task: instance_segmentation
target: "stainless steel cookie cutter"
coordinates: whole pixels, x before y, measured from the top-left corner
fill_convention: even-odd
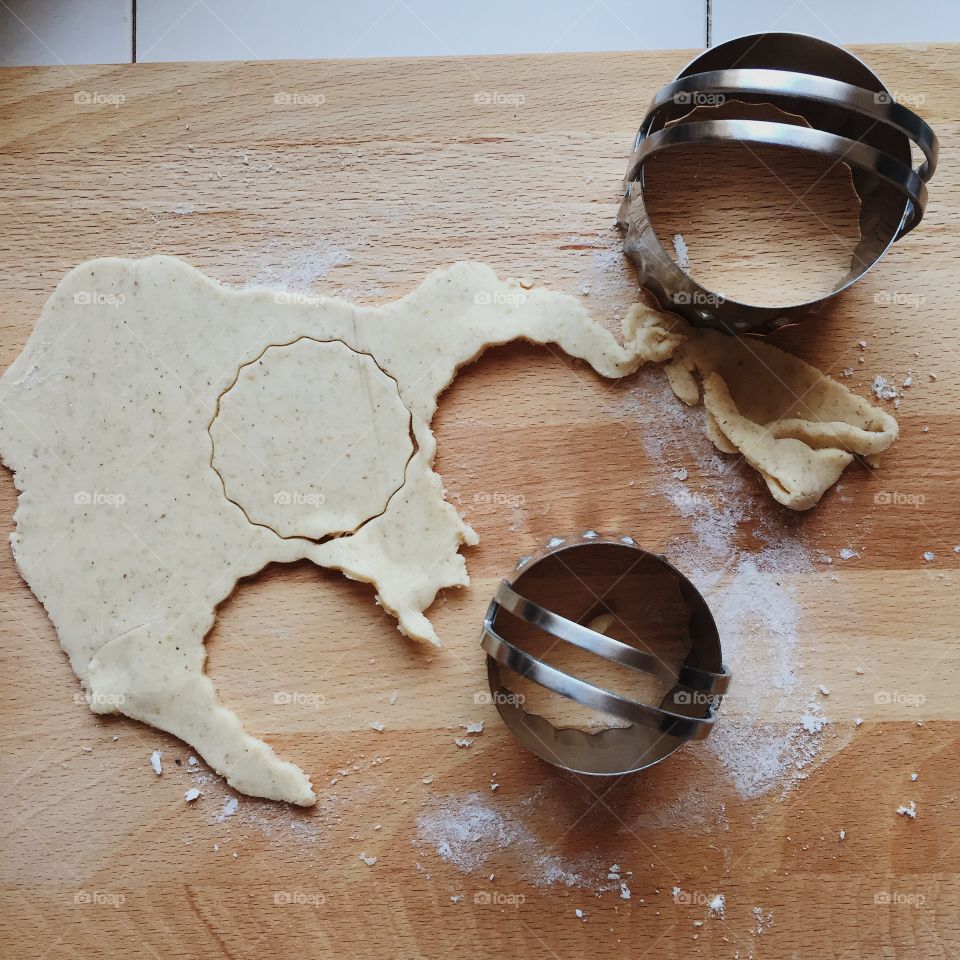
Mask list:
[[[572,538],[552,538],[541,551],[520,560],[512,576],[501,582],[484,618],[481,646],[486,651],[490,692],[502,719],[525,747],[549,763],[574,772],[593,775],[617,775],[642,770],[668,757],[688,740],[707,737],[732,674],[723,666],[719,634],[708,606],[693,584],[663,558],[641,549],[631,537],[605,537],[592,530]],[[666,690],[658,704],[648,704],[574,676],[527,651],[517,634],[529,630],[554,647],[566,644],[608,663],[655,678]],[[525,698],[504,683],[501,668],[621,724],[591,732],[572,726],[558,726],[524,707]],[[636,636],[641,620],[657,629],[668,620],[680,625],[687,653],[672,663]],[[641,595],[636,584],[654,585],[656,595]]]
[[[892,243],[914,228],[922,219],[927,199],[926,185],[937,167],[938,140],[930,126],[896,99],[866,65],[844,49],[817,38],[791,33],[766,33],[737,38],[705,51],[654,96],[637,135],[625,178],[625,195],[617,220],[625,231],[624,250],[635,266],[641,283],[649,288],[663,308],[680,314],[695,325],[712,327],[731,333],[766,333],[816,310],[826,301],[855,282],[876,263]],[[850,166],[855,189],[860,198],[860,239],[852,255],[849,270],[829,292],[806,302],[769,306],[742,304],[704,287],[680,268],[657,238],[645,207],[643,167],[648,158],[663,151],[723,140],[775,145],[827,156]],[[696,107],[725,101],[771,104],[806,121],[810,126],[750,119],[683,120]],[[915,144],[924,159],[915,169],[911,149]]]

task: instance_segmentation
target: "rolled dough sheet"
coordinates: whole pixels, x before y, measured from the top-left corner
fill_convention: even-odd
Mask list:
[[[0,452],[20,492],[12,545],[19,571],[46,609],[95,712],[118,712],[173,733],[196,749],[237,791],[309,806],[317,800],[307,775],[243,729],[239,717],[220,703],[204,668],[204,638],[237,581],[272,563],[306,559],[375,585],[378,600],[411,638],[439,642],[424,613],[440,589],[469,582],[459,546],[478,537],[444,498],[441,479],[432,469],[436,444],[429,426],[440,394],[459,370],[490,346],[518,339],[555,344],[609,378],[623,376],[643,362],[634,343],[618,344],[576,298],[499,279],[484,265],[464,262],[431,274],[409,296],[375,309],[325,297],[295,298],[266,289],[238,290],[218,285],[179,259],[153,257],[144,260],[104,259],[87,262],[67,274],[49,300],[24,350],[0,380]],[[310,376],[337,407],[338,425],[323,417],[305,435],[355,436],[368,459],[349,481],[364,484],[364,504],[339,517],[324,515],[317,497],[280,516],[273,495],[298,490],[327,495],[314,486],[322,452],[304,448],[304,426],[289,411],[300,404]],[[401,431],[388,442],[390,464],[406,466],[396,490],[396,474],[370,476],[369,430]],[[366,373],[331,386],[329,356],[345,348]],[[263,385],[274,360],[296,371],[286,390]],[[350,535],[319,541],[317,536],[377,510]],[[258,450],[267,479],[258,482],[239,456]],[[297,452],[305,474],[294,488],[285,458]],[[236,394],[225,394],[245,369],[248,379]],[[224,449],[213,449],[211,428]],[[223,420],[214,421],[223,395]],[[404,412],[389,394],[395,388]]]

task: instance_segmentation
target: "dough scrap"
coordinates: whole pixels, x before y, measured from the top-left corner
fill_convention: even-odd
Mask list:
[[[64,277],[46,305],[23,351],[0,379],[0,453],[20,493],[11,543],[19,571],[46,609],[94,712],[119,712],[174,734],[193,748],[238,791],[308,806],[317,800],[307,774],[245,731],[238,717],[221,703],[205,671],[204,639],[235,583],[272,563],[306,559],[375,585],[378,600],[408,636],[430,643],[439,643],[425,612],[440,589],[469,583],[460,548],[478,537],[444,498],[441,479],[432,469],[436,444],[429,425],[440,394],[461,368],[490,346],[518,339],[555,344],[608,378],[636,370],[642,360],[629,332],[622,347],[574,297],[498,279],[487,265],[463,262],[433,273],[404,298],[374,309],[324,297],[303,297],[266,289],[238,290],[219,285],[177,258],[151,257],[143,260],[99,259],[80,265]],[[254,523],[225,493],[210,436],[219,402],[241,371],[272,347],[302,340],[338,342],[369,357],[396,383],[416,445],[402,484],[379,514],[350,534],[321,542],[302,536],[282,537],[268,525]],[[241,500],[264,498],[250,485]],[[308,355],[294,347],[297,363]]]
[[[795,511],[813,507],[857,454],[873,465],[899,434],[897,421],[819,370],[765,341],[752,338],[733,338],[712,330],[694,328],[679,318],[665,316],[637,304],[627,313],[624,332],[649,360],[666,363],[665,372],[674,394],[687,405],[704,404],[706,432],[717,448],[726,453],[740,453],[762,476],[775,500]]]

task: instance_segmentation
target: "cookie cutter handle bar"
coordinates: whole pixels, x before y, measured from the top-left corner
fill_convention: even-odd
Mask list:
[[[727,140],[787,147],[834,158],[860,168],[895,187],[908,200],[908,209],[897,235],[898,239],[914,228],[922,219],[927,197],[926,184],[916,171],[887,154],[861,142],[823,131],[791,124],[768,121],[729,119],[682,123],[664,128],[644,138],[632,156],[627,175],[628,195],[643,163],[651,156],[673,147]]]
[[[939,153],[939,142],[931,126],[913,111],[894,100],[890,94],[871,91],[833,78],[776,69],[727,69],[710,71],[683,76],[661,88],[652,101],[635,143],[635,150],[665,109],[672,105],[696,107],[700,98],[710,103],[714,95],[748,94],[777,98],[789,98],[834,107],[839,106],[859,115],[890,127],[912,140],[924,155],[924,161],[916,172],[924,182],[929,181],[936,169]]]
[[[652,728],[664,734],[681,738],[699,740],[709,735],[715,720],[714,706],[710,705],[705,717],[692,717],[639,703],[619,696],[610,691],[563,672],[513,645],[498,634],[489,624],[485,624],[481,644],[484,651],[498,663],[559,695],[585,706],[633,723]]]
[[[677,669],[672,668],[657,657],[550,611],[520,595],[506,581],[502,581],[494,596],[494,604],[532,625],[562,640],[603,658],[631,668],[637,671],[651,674],[672,684],[679,684],[697,692],[721,695],[728,689],[731,676],[729,671],[715,673],[684,664]]]

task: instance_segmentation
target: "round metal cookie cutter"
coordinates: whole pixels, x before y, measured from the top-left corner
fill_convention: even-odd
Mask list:
[[[500,715],[518,740],[537,756],[562,769],[589,775],[617,775],[640,771],[663,760],[689,740],[708,736],[732,674],[723,665],[719,634],[707,604],[692,583],[662,557],[641,549],[632,537],[606,537],[592,530],[571,538],[553,537],[541,551],[520,560],[512,576],[501,582],[484,618],[481,645],[487,655],[489,689]],[[573,726],[560,726],[523,707],[526,698],[503,683],[502,668],[618,723],[593,732]],[[666,691],[655,706],[579,678],[547,662],[546,655],[562,645],[561,653],[570,652],[606,669],[615,664],[623,680],[638,679],[631,671],[645,674]],[[669,631],[684,655],[671,662],[638,635]],[[546,647],[542,659],[523,648],[538,644]]]
[[[692,323],[732,333],[767,333],[816,310],[828,299],[850,286],[877,262],[892,243],[920,223],[927,200],[926,184],[935,172],[939,143],[931,127],[912,111],[898,103],[876,75],[850,52],[820,39],[793,33],[768,33],[736,38],[703,52],[653,98],[636,138],[625,178],[625,197],[617,219],[626,232],[623,249],[635,265],[641,283],[650,289],[663,308],[680,314]],[[860,198],[860,239],[852,255],[849,270],[828,293],[805,302],[766,306],[738,303],[702,286],[676,264],[652,228],[645,203],[643,165],[655,153],[723,140],[780,146],[822,155],[849,165],[854,187]],[[750,119],[684,120],[696,107],[729,101],[770,104],[804,119],[810,126]],[[924,155],[920,167],[913,168],[912,144]]]

